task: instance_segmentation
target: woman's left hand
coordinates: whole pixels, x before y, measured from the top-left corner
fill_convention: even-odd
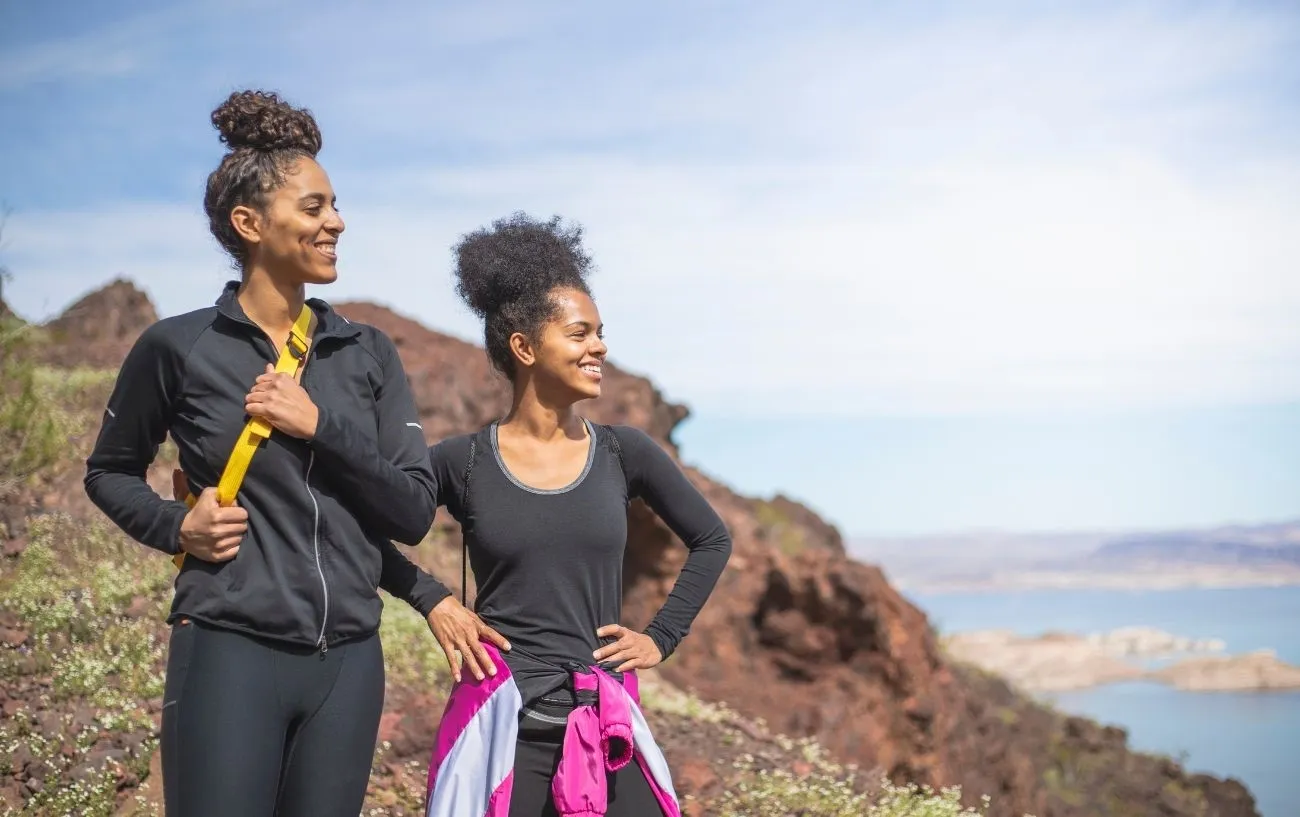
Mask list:
[[[253,387],[246,397],[245,409],[249,415],[263,418],[279,431],[297,438],[309,440],[313,438],[317,428],[319,413],[317,408],[301,385],[290,374],[276,373],[273,365],[268,364],[266,372],[257,378]]]
[[[662,656],[652,639],[648,636],[617,624],[603,626],[596,631],[599,637],[618,637],[616,642],[602,647],[594,652],[594,657],[598,663],[623,662],[614,668],[618,672],[623,672],[633,669],[648,669],[661,663]]]

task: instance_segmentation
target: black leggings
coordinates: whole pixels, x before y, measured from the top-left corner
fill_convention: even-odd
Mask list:
[[[558,813],[551,799],[551,782],[559,763],[565,729],[564,723],[544,723],[526,711],[521,720],[517,746],[509,817],[557,817]],[[607,775],[608,809],[605,817],[662,817],[662,811],[638,763],[634,760],[615,773]],[[543,712],[543,716],[550,715],[559,721],[558,713]]]
[[[171,633],[162,719],[161,749],[167,817],[199,817],[235,815],[242,817],[356,817],[361,811],[370,773],[384,695],[383,655],[378,635],[332,647],[326,652],[280,644],[194,622],[176,624]]]

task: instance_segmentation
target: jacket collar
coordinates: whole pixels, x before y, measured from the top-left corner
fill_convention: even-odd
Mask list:
[[[309,298],[305,301],[317,315],[317,329],[313,338],[317,340],[327,337],[352,337],[360,334],[360,328],[335,311],[327,302],[317,298]],[[239,302],[237,296],[241,281],[228,281],[216,302],[218,313],[235,322],[256,328],[256,324],[248,317]]]

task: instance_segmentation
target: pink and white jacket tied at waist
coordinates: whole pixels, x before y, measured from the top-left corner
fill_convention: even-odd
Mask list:
[[[483,644],[497,667],[497,676],[478,681],[467,673],[453,688],[437,733],[429,773],[426,817],[508,817],[519,719],[523,704],[518,688],[499,652],[491,644]],[[665,817],[680,817],[680,810],[665,758],[653,738],[639,705],[638,681],[635,672],[624,673],[622,684],[596,666],[590,673],[574,672],[575,690],[597,690],[597,703],[577,706],[569,715],[559,766],[552,782],[552,798],[561,817],[603,817],[608,807],[606,772],[616,771],[635,759],[654,793]]]

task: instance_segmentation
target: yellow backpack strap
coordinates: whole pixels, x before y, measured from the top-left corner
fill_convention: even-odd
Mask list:
[[[233,505],[252,458],[262,441],[270,437],[273,428],[264,418],[254,417],[249,420],[236,442],[228,459],[217,486],[217,498],[220,505],[225,506]],[[275,372],[297,377],[298,370],[305,364],[316,313],[305,303],[292,328],[275,367]],[[190,493],[183,498],[188,507],[193,508],[197,498]],[[173,555],[173,562],[179,569],[184,559],[184,552]]]

